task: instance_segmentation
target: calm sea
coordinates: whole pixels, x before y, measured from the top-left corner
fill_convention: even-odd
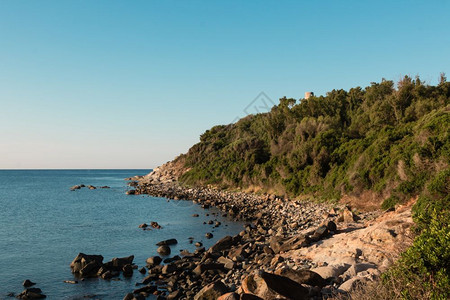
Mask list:
[[[180,249],[195,250],[195,246],[189,243],[189,237],[194,237],[194,241],[201,241],[207,247],[225,235],[233,235],[242,230],[242,224],[230,221],[225,218],[212,216],[214,209],[204,210],[188,201],[177,201],[146,196],[125,196],[127,188],[124,178],[136,175],[146,175],[150,170],[0,170],[0,299],[7,299],[6,295],[11,292],[18,294],[23,290],[22,283],[26,278],[36,282],[48,299],[84,299],[89,296],[95,299],[123,299],[124,295],[135,288],[135,283],[141,281],[144,276],[135,271],[133,277],[128,279],[120,277],[121,281],[108,281],[97,279],[90,279],[75,285],[64,283],[63,280],[75,280],[68,265],[79,252],[103,255],[105,263],[114,257],[135,256],[135,263],[140,266],[145,265],[146,258],[155,255],[158,241],[175,237],[179,243],[172,247],[172,255],[178,254]],[[111,189],[82,190],[70,191],[70,187],[77,184],[100,186],[109,185]],[[164,227],[160,230],[144,231],[138,228],[138,224],[156,221]],[[216,219],[223,223],[218,229],[202,222]],[[214,238],[208,241],[204,238],[205,232],[213,232]],[[193,218],[192,214],[199,214],[200,218]]]

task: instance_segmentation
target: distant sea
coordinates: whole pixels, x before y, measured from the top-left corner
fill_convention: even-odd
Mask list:
[[[145,175],[151,170],[0,170],[0,299],[7,299],[7,293],[19,294],[23,289],[22,282],[26,279],[36,282],[48,299],[123,299],[124,295],[136,288],[135,283],[141,281],[144,276],[135,270],[133,277],[127,278],[120,277],[121,281],[107,281],[100,279],[90,279],[74,284],[66,284],[63,280],[78,280],[71,274],[70,263],[79,252],[104,255],[104,263],[115,257],[135,255],[135,262],[139,267],[144,266],[147,258],[156,254],[156,242],[175,237],[179,243],[172,247],[172,255],[178,254],[180,249],[195,250],[195,246],[189,243],[189,237],[194,237],[194,242],[201,241],[207,247],[224,236],[237,234],[243,228],[242,223],[234,222],[220,216],[213,216],[214,209],[205,210],[189,201],[178,201],[141,195],[125,195],[127,188],[124,178],[136,175]],[[144,231],[138,228],[139,224],[157,221],[163,228],[159,230]],[[102,186],[108,186],[112,188],[91,190],[84,188],[80,190],[70,191],[70,187],[79,184]],[[216,219],[223,223],[217,228],[202,223]],[[210,241],[204,238],[206,232],[212,232],[215,236]],[[199,218],[192,217],[193,214],[200,214]]]

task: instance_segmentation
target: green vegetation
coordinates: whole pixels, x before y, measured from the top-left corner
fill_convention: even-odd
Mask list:
[[[201,135],[200,142],[192,147],[182,158],[190,169],[179,180],[190,185],[212,184],[222,188],[245,188],[257,186],[269,191],[293,197],[303,194],[309,194],[326,199],[339,199],[344,195],[358,195],[368,190],[378,194],[384,200],[383,207],[388,208],[406,199],[420,194],[431,177],[435,174],[448,168],[450,160],[449,126],[450,122],[450,85],[443,76],[440,84],[436,86],[425,85],[419,78],[413,79],[406,76],[395,87],[392,81],[384,80],[380,83],[373,83],[364,89],[358,87],[348,90],[333,90],[325,96],[302,99],[299,103],[294,99],[281,98],[279,104],[267,113],[247,116],[234,124],[214,127]]]
[[[442,73],[440,83],[436,86],[426,85],[418,77],[414,79],[406,76],[395,86],[393,81],[383,80],[364,88],[356,87],[348,91],[334,90],[323,96],[299,100],[284,98],[267,113],[247,116],[234,124],[214,127],[201,135],[200,142],[192,147],[188,153],[178,158],[183,161],[188,171],[181,176],[180,182],[190,185],[200,185],[211,184],[221,188],[245,188],[258,187],[263,190],[294,197],[305,194],[312,195],[317,199],[338,200],[345,195],[358,196],[368,191],[378,196],[382,201],[382,208],[388,209],[413,197],[419,197],[413,208],[417,236],[413,244],[386,274],[377,292],[384,299],[448,299],[450,295],[450,226],[449,222],[450,184],[450,85]]]
[[[415,239],[413,245],[408,250],[403,253],[401,258],[388,273],[384,274],[384,282],[392,282],[394,278],[397,283],[396,289],[404,299],[450,299],[450,212],[449,208],[450,200],[450,169],[447,169],[436,174],[426,187],[413,208],[415,223],[416,221],[418,235]]]

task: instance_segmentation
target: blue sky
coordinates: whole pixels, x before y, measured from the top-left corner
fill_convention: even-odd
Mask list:
[[[281,96],[301,98],[306,90],[322,94],[333,89],[366,86],[383,78],[397,80],[403,75],[419,75],[430,84],[436,84],[441,71],[450,74],[450,5],[448,1],[127,1],[38,1],[0,0],[0,168],[152,168],[182,153],[199,140],[199,135],[213,125],[229,123],[245,114],[244,109],[262,91],[276,103]]]

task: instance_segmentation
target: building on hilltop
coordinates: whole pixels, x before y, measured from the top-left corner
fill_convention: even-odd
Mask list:
[[[304,100],[305,99],[307,99],[313,96],[314,96],[314,92],[305,92]]]

